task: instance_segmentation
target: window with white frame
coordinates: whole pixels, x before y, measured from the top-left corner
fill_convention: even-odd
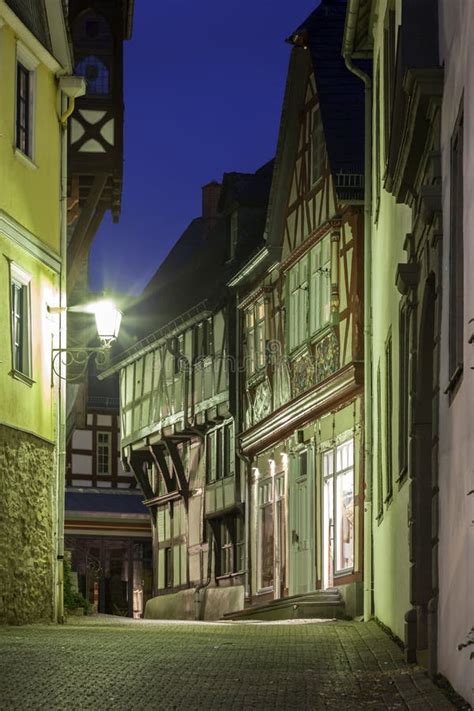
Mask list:
[[[265,366],[265,303],[263,298],[259,299],[247,309],[245,313],[246,327],[246,362],[248,376],[251,376]]]
[[[354,565],[354,440],[350,439],[323,453],[323,486],[324,508],[324,538],[327,549],[327,557],[326,562],[332,574],[342,574],[352,570]]]
[[[331,249],[330,234],[321,240],[294,265],[289,271],[289,347],[291,351],[300,346],[307,338],[311,337],[328,324],[330,320],[331,266]]]
[[[15,108],[16,112],[15,121],[15,143],[16,149],[29,158],[33,158],[34,146],[34,108],[35,86],[36,74],[35,70],[39,63],[35,56],[22,44],[18,41],[17,46],[16,79],[16,97]]]
[[[111,433],[98,431],[97,434],[97,447],[96,451],[97,461],[97,475],[111,475]]]
[[[17,265],[10,262],[10,289],[11,311],[11,332],[12,354],[12,368],[14,372],[31,378],[32,373],[31,350],[31,320],[30,287],[31,277]]]

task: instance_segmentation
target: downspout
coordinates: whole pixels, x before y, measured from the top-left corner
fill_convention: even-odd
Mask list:
[[[56,608],[57,622],[61,624],[65,622],[64,609],[64,534],[65,500],[66,452],[66,395],[67,387],[65,378],[66,374],[64,364],[61,364],[61,376],[58,380],[58,437],[59,449],[58,453],[57,488],[58,495],[57,548],[57,603]],[[61,310],[59,317],[59,348],[66,348],[67,341],[66,322],[67,315],[65,311],[67,303],[67,119],[63,122],[63,117],[67,112],[67,99],[61,91],[61,115],[60,119],[61,141],[61,195],[60,199],[61,209],[61,248],[60,298],[59,303]]]
[[[238,458],[244,463],[245,479],[245,534],[244,557],[244,597],[247,601],[250,597],[250,574],[249,570],[250,560],[250,490],[249,482],[251,470],[251,459],[243,454],[239,446],[236,450]]]
[[[365,479],[364,514],[364,619],[368,620],[373,616],[372,601],[373,594],[372,501],[373,424],[372,389],[372,224],[371,220],[372,212],[372,80],[365,72],[353,64],[352,54],[360,1],[354,0],[348,4],[344,41],[342,52],[347,69],[360,79],[365,85],[365,104],[364,169],[365,175],[364,188],[364,392],[364,457]]]
[[[81,77],[61,76],[59,80],[60,100],[60,114],[59,118],[61,134],[60,142],[61,158],[60,191],[60,244],[61,260],[59,310],[59,348],[67,348],[67,324],[66,320],[67,294],[67,249],[68,245],[67,224],[67,218],[68,140],[67,121],[74,109],[75,97],[85,94],[85,80]],[[67,389],[66,380],[67,374],[65,365],[61,363],[61,375],[58,379],[58,420],[57,495],[58,499],[57,512],[56,593],[56,618],[58,623],[64,623],[64,534],[65,500],[66,456],[66,401]]]

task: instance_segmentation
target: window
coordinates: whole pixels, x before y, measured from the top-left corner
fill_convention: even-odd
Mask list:
[[[386,392],[385,407],[385,434],[386,456],[386,500],[391,499],[393,492],[393,478],[392,455],[392,438],[393,416],[393,400],[392,369],[392,338],[390,333],[386,342],[385,357],[385,388]]]
[[[325,565],[327,579],[332,582],[333,574],[343,574],[353,569],[354,563],[354,440],[351,439],[324,453],[323,458],[324,535]]]
[[[212,355],[213,349],[213,340],[212,319],[206,319],[194,327],[193,338],[193,342],[194,360],[197,361]]]
[[[322,177],[324,170],[325,155],[326,153],[325,148],[324,133],[320,110],[318,108],[313,114],[313,122],[311,148],[311,176],[313,185]]]
[[[31,378],[32,372],[31,355],[30,310],[30,276],[14,263],[10,263],[10,287],[11,309],[11,332],[12,354],[12,368],[13,372]]]
[[[267,589],[272,587],[274,582],[274,533],[273,510],[273,479],[270,476],[259,483],[258,499],[259,507],[259,518],[258,522],[259,542],[259,585],[260,589]]]
[[[183,352],[184,344],[184,335],[179,336],[174,338],[172,346],[173,348],[173,373],[175,377],[179,375],[181,371],[182,366],[186,364],[182,356]]]
[[[330,235],[326,235],[305,255],[289,270],[289,342],[290,352],[298,347],[308,338],[313,336],[330,322],[331,300],[331,246]]]
[[[34,120],[34,104],[35,70],[39,63],[35,56],[21,43],[17,41],[16,86],[16,103],[15,108],[16,112],[15,123],[15,145],[18,151],[29,158],[33,158]]]
[[[97,460],[97,475],[111,475],[111,432],[97,432],[97,450],[96,454]]]
[[[400,310],[399,319],[399,479],[403,478],[407,471],[408,457],[408,419],[409,397],[409,320],[407,307],[403,305]]]
[[[377,518],[381,517],[383,513],[383,481],[382,470],[383,466],[382,453],[382,412],[381,377],[380,362],[377,371],[377,408],[376,412],[377,420]]]
[[[222,520],[220,526],[221,557],[220,566],[220,575],[230,575],[233,571],[233,545],[229,529],[224,520]]]
[[[245,317],[246,320],[247,372],[250,377],[265,366],[265,305],[263,297],[246,310]]]
[[[388,9],[386,15],[384,33],[384,122],[385,134],[384,138],[385,144],[385,160],[388,160],[390,132],[394,88],[396,53],[396,34],[395,13],[395,9]]]
[[[244,527],[243,518],[239,515],[231,515],[208,521],[207,532],[207,540],[210,541],[210,532],[214,533],[215,547],[215,571],[217,577],[231,575],[243,571],[244,565]]]
[[[16,145],[24,154],[30,156],[31,148],[31,136],[30,132],[31,122],[30,91],[30,73],[21,63],[17,63],[17,94],[16,137]]]
[[[451,141],[451,172],[450,195],[450,249],[449,272],[449,375],[451,384],[455,383],[462,372],[463,364],[464,316],[464,276],[463,221],[464,186],[463,175],[463,133],[464,127],[462,105],[453,133]]]
[[[173,548],[169,546],[163,549],[164,557],[164,577],[165,587],[169,588],[173,587]]]
[[[207,439],[206,462],[206,474],[207,482],[211,483],[234,474],[233,449],[233,439],[234,435],[233,428],[233,423],[229,422],[217,428],[208,434]]]
[[[87,88],[86,92],[88,96],[107,96],[110,92],[110,74],[109,69],[105,62],[100,58],[94,55],[90,55],[77,62],[75,69],[75,74],[84,77],[86,80]]]

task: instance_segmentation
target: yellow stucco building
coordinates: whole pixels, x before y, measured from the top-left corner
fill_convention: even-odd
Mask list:
[[[72,70],[63,6],[60,0],[49,2],[38,1],[28,10],[18,1],[0,2],[0,322],[1,326],[0,355],[0,621],[14,623],[54,618],[59,597],[58,551],[62,489],[60,475],[61,446],[60,380],[51,378],[51,348],[60,346],[61,317],[48,311],[48,306],[64,306],[66,225],[66,201],[65,124],[60,121],[69,102],[64,91],[65,78]]]

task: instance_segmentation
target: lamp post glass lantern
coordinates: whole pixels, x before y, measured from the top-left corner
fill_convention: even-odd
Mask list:
[[[56,307],[48,307],[49,313],[61,313],[68,310],[78,312],[93,314],[95,318],[98,338],[101,342],[101,347],[56,348],[52,350],[52,373],[69,382],[77,382],[82,380],[91,357],[95,355],[96,365],[102,369],[108,361],[110,348],[112,344],[118,337],[122,317],[122,313],[111,300],[105,299],[85,306],[68,308]]]
[[[95,315],[98,337],[105,347],[110,346],[111,343],[117,339],[121,325],[122,313],[117,308],[113,302],[109,300],[104,300],[92,305],[92,309]]]

